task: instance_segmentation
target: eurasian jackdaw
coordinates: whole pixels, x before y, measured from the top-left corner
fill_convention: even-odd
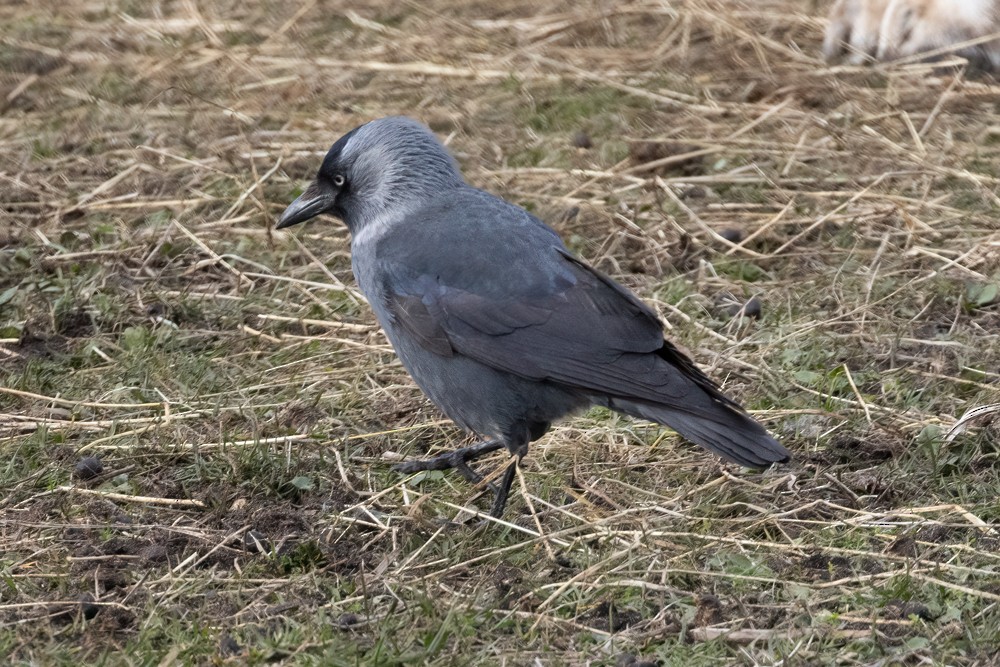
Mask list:
[[[339,217],[350,230],[353,273],[393,347],[416,383],[449,418],[485,441],[426,460],[397,465],[401,472],[455,468],[470,482],[484,479],[467,464],[473,458],[503,448],[515,456],[496,491],[492,515],[502,514],[518,461],[556,419],[593,404],[669,426],[690,440],[731,461],[753,468],[788,460],[790,453],[665,338],[657,315],[628,290],[571,254],[553,230],[523,209],[465,183],[452,156],[426,127],[406,117],[388,117],[364,124],[340,138],[328,152],[313,183],[283,213],[276,228],[286,228],[327,212]]]

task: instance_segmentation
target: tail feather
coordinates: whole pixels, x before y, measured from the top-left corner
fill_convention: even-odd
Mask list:
[[[727,404],[718,402],[704,394],[699,397],[691,396],[691,404],[682,408],[636,400],[614,397],[608,403],[609,407],[623,413],[669,426],[687,439],[728,460],[747,467],[762,468],[772,464],[789,460],[791,454],[757,422],[745,413]]]

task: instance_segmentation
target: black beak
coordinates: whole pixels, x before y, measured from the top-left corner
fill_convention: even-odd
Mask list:
[[[275,228],[282,229],[304,222],[332,208],[336,200],[337,192],[325,187],[315,180],[308,188],[285,209],[278,221]]]

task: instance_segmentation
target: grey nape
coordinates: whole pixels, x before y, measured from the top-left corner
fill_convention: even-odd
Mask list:
[[[327,154],[313,184],[283,212],[276,228],[289,227],[326,212],[341,218],[350,230],[353,271],[388,338],[416,383],[448,417],[484,442],[430,459],[397,465],[401,472],[455,468],[472,483],[483,480],[467,463],[479,456],[505,447],[518,461],[557,418],[594,404],[665,425],[725,459],[753,468],[789,460],[789,453],[664,337],[658,317],[630,291],[571,255],[553,230],[524,210],[465,183],[451,155],[425,126],[405,117],[388,117],[364,124],[339,139]],[[512,461],[497,488],[491,514],[501,516],[516,468]]]

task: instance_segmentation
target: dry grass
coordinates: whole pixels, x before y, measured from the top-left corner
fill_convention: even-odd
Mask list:
[[[988,410],[947,439],[947,430],[969,409],[998,403],[998,89],[992,82],[918,64],[871,70],[825,66],[817,60],[822,8],[787,1],[571,2],[386,3],[122,2],[69,2],[0,5],[0,468],[0,651],[25,664],[299,663],[304,664],[629,664],[623,653],[668,664],[993,664],[1000,642],[1000,508],[996,434]],[[401,369],[352,283],[345,230],[330,220],[278,235],[270,227],[335,138],[367,118],[401,112],[420,117],[446,138],[470,181],[530,208],[555,226],[577,252],[639,291],[670,322],[670,334],[764,420],[796,455],[791,464],[761,475],[727,467],[664,431],[597,410],[562,424],[533,448],[505,522],[481,526],[469,510],[489,503],[453,474],[405,480],[388,470],[392,461],[459,444],[461,435],[428,405]],[[84,481],[72,472],[82,456],[100,457],[104,472]],[[731,315],[752,296],[763,306],[759,320]]]

